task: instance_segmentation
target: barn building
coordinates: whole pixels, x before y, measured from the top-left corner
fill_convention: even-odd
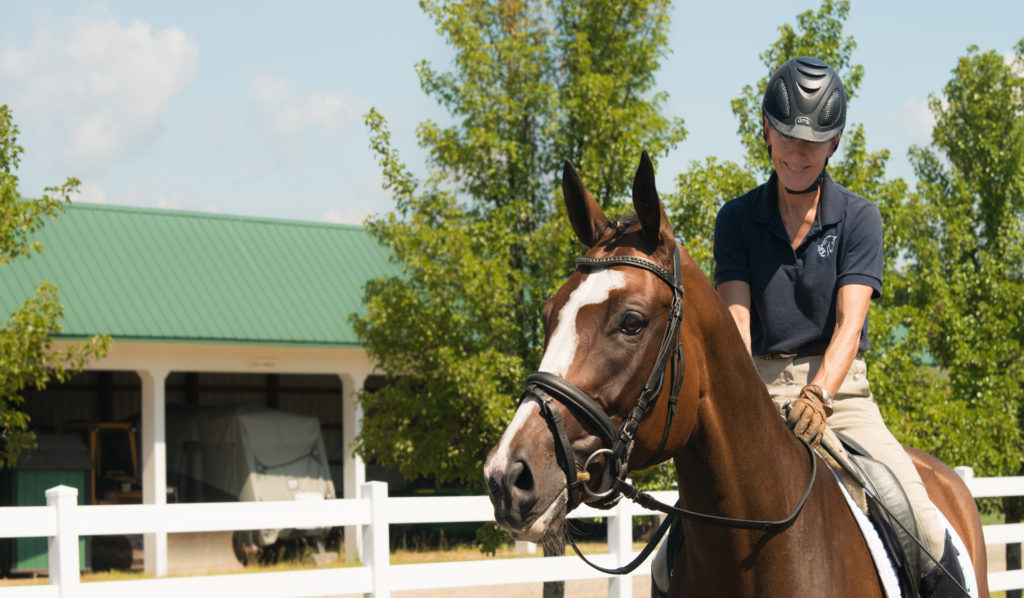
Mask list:
[[[399,272],[388,254],[362,227],[75,203],[31,237],[44,245],[42,253],[0,267],[0,307],[9,315],[45,280],[56,283],[65,309],[62,332],[55,337],[55,349],[100,333],[113,338],[108,354],[68,382],[31,395],[25,405],[33,429],[44,433],[73,422],[134,422],[139,432],[142,503],[161,503],[175,498],[167,482],[166,412],[169,406],[258,405],[318,417],[337,496],[353,498],[366,476],[365,464],[350,450],[362,417],[354,394],[381,382],[350,324],[350,314],[361,312],[363,287],[366,280]],[[166,575],[167,534],[145,537],[145,569],[152,574]],[[345,543],[350,559],[358,554],[356,542]]]

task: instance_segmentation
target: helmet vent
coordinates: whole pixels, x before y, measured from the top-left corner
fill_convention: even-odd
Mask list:
[[[830,95],[823,109],[819,114],[818,121],[819,126],[828,127],[834,124],[838,119],[842,110],[842,99],[839,89],[834,89]]]
[[[773,86],[769,95],[769,113],[776,118],[787,119],[791,116],[791,110],[789,96],[785,82],[779,78]]]
[[[816,65],[813,65],[813,68],[800,68],[808,66],[799,62],[796,67],[796,71],[801,75],[809,79],[819,80],[825,78],[827,75],[827,70]]]
[[[821,91],[821,84],[813,86],[806,84],[810,82],[799,82],[798,85],[801,90],[806,97],[811,97],[817,94]]]

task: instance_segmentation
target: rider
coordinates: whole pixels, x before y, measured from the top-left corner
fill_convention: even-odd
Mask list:
[[[832,67],[816,58],[798,57],[783,63],[770,78],[762,103],[763,135],[774,170],[767,182],[724,205],[716,218],[714,242],[714,280],[774,401],[788,413],[788,422],[793,431],[816,444],[823,436],[826,418],[830,430],[847,435],[894,472],[912,505],[925,549],[964,582],[956,553],[910,457],[887,429],[872,398],[862,354],[870,348],[867,339],[868,303],[882,294],[882,220],[876,205],[833,182],[825,166],[838,147],[846,119],[846,95],[841,79]],[[958,596],[962,593],[932,561],[922,571],[922,596]]]

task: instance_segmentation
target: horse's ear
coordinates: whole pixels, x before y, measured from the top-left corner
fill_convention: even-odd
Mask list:
[[[589,248],[596,245],[607,222],[607,218],[600,207],[583,185],[581,178],[570,161],[566,160],[564,164],[562,180],[563,196],[569,219],[578,239]]]
[[[632,186],[632,192],[634,208],[641,223],[643,235],[653,249],[672,238],[672,230],[666,214],[663,208],[655,186],[655,178],[653,165],[646,151],[641,154],[640,162]]]

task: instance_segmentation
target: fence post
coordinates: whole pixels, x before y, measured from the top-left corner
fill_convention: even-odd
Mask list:
[[[628,564],[632,556],[632,525],[631,504],[624,500],[620,500],[607,520],[609,552],[614,555],[614,567],[620,567]],[[609,598],[632,598],[632,577],[628,575],[617,575],[609,578]]]
[[[388,495],[388,488],[387,483],[376,481],[367,483],[362,486],[361,496],[370,500],[370,524],[363,527],[363,565],[371,568],[372,592],[364,595],[368,598],[390,598],[390,588],[388,583],[389,573],[389,522],[386,517],[385,505]]]
[[[79,537],[77,531],[76,513],[78,492],[76,488],[60,485],[45,491],[47,505],[55,509],[56,535],[48,539],[48,554],[49,584],[58,586],[60,598],[77,598],[80,580],[79,561]]]
[[[973,467],[969,466],[957,466],[953,468],[955,472],[964,482],[969,483],[974,479],[974,474]]]

